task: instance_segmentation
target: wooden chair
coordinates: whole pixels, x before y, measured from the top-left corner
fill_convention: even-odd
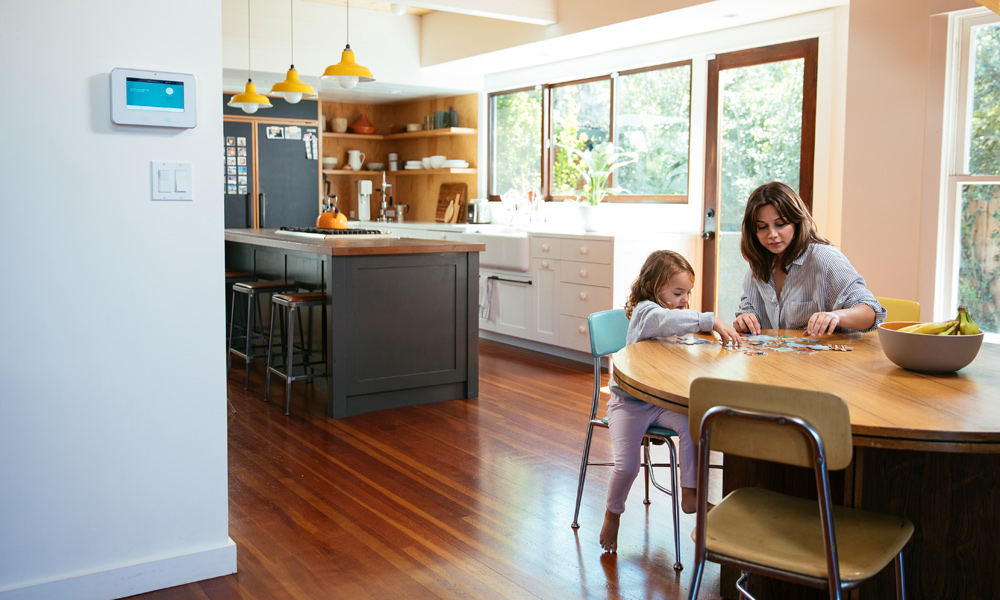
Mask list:
[[[596,419],[601,387],[601,358],[625,347],[628,322],[623,309],[614,309],[591,314],[588,319],[588,324],[592,354],[594,361],[594,381],[592,403],[581,463],[575,509],[572,527],[579,528],[578,519],[587,466],[613,466],[611,462],[589,462],[589,454],[594,427],[608,428],[608,418]],[[680,571],[684,568],[680,561],[679,496],[676,450],[671,439],[678,434],[671,429],[651,425],[643,437],[643,464],[645,476],[645,493],[644,504],[650,504],[649,493],[650,482],[658,489],[671,496],[673,511],[675,554],[674,570]],[[670,457],[670,463],[651,463],[650,442],[668,446]],[[653,467],[670,467],[670,489],[660,486],[653,474]]]
[[[915,301],[885,297],[876,297],[876,299],[887,311],[887,315],[885,321],[920,321],[920,307],[919,303]]]
[[[875,575],[895,558],[897,598],[905,598],[902,550],[913,535],[914,525],[901,517],[832,505],[828,471],[847,468],[852,459],[853,448],[848,407],[839,397],[830,393],[702,377],[692,382],[689,405],[690,434],[699,440],[698,485],[699,493],[696,528],[692,536],[695,541],[695,567],[688,600],[697,598],[705,560],[736,566],[744,572],[737,585],[742,595],[752,598],[746,588],[749,571],[829,590],[830,598],[840,599],[843,593]],[[741,488],[729,494],[708,513],[706,498],[709,450],[813,469],[819,501],[799,498],[760,488]]]

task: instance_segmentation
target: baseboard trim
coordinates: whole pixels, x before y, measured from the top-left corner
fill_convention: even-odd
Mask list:
[[[147,562],[34,584],[0,591],[0,600],[39,600],[55,598],[73,598],[77,600],[105,600],[111,598],[120,598],[235,573],[237,567],[235,543],[230,538],[224,546]]]

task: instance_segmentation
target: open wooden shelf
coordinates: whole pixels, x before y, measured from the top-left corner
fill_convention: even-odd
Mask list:
[[[323,138],[333,138],[363,140],[399,140],[416,139],[460,135],[475,135],[478,131],[473,128],[450,127],[440,129],[392,134],[366,134],[323,132]]]

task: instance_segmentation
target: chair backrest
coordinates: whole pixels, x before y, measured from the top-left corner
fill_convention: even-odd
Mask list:
[[[849,465],[852,457],[852,441],[849,411],[845,403],[837,396],[829,393],[738,381],[709,378],[699,378],[692,382],[689,403],[689,426],[692,439],[699,440],[702,418],[709,409],[720,406],[779,414],[804,420],[818,432],[825,448],[828,469],[839,470]],[[763,421],[749,421],[741,419],[719,418],[711,425],[710,449],[746,457],[812,468],[810,444],[798,429]]]
[[[920,321],[920,305],[916,301],[884,297],[876,297],[876,299],[887,311],[886,321]]]
[[[626,340],[629,321],[625,315],[624,309],[612,309],[591,314],[588,319],[588,325],[592,355],[597,358],[616,352],[626,346]]]

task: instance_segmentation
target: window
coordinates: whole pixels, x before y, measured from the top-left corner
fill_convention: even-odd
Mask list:
[[[542,188],[542,89],[530,89],[509,92],[491,96],[490,103],[489,194],[498,195],[512,189],[523,191]]]
[[[949,292],[944,304],[944,315],[953,314],[959,305],[967,305],[972,316],[992,341],[1000,341],[1000,336],[988,335],[1000,333],[1000,16],[973,11],[954,18],[953,35],[960,37],[959,51],[950,76],[957,90],[950,161],[950,172],[945,200],[948,214],[954,219],[949,244],[951,256],[945,278]]]
[[[687,202],[690,129],[691,61],[628,71],[589,79],[540,86],[532,90],[515,90],[491,94],[489,98],[490,126],[489,194],[496,197],[512,188],[524,192],[534,189],[541,191],[545,198],[557,200],[575,198],[582,193],[582,182],[571,165],[572,155],[565,148],[586,149],[611,140],[623,150],[639,152],[639,160],[613,175],[609,185],[622,188],[622,194],[607,197],[612,202]]]

